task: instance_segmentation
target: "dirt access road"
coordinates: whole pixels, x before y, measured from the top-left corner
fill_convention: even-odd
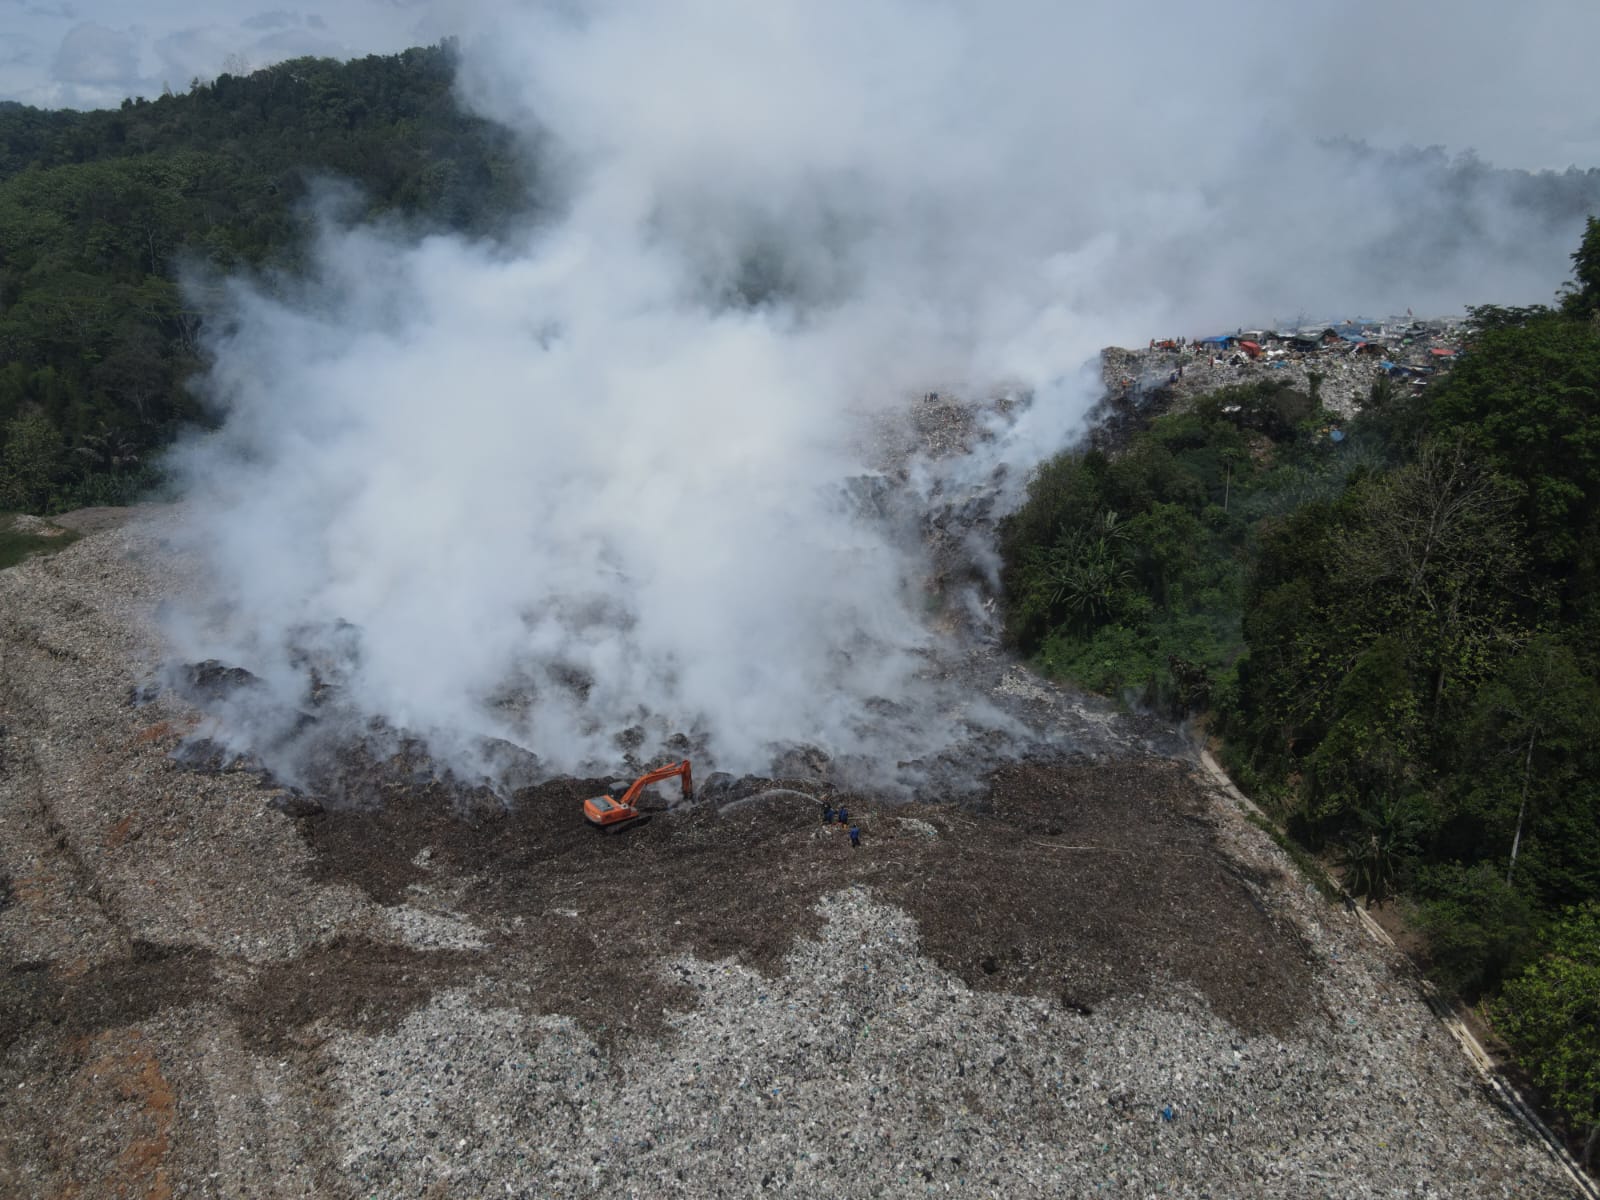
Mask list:
[[[735,805],[692,804],[620,837],[597,837],[579,822],[579,801],[598,781],[554,781],[500,803],[450,793],[391,764],[373,769],[351,805],[315,811],[245,773],[188,771],[170,756],[196,714],[174,696],[141,693],[161,658],[148,618],[174,578],[159,514],[82,517],[87,536],[63,552],[0,574],[0,1194],[21,1197],[825,1195],[1565,1196],[1558,1170],[1485,1093],[1390,956],[1298,880],[1276,849],[1176,761],[1151,754],[1048,757],[1000,768],[977,803],[897,806],[846,796],[863,836],[859,851],[793,793]]]

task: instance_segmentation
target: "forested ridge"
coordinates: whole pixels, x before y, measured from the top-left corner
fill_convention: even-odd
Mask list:
[[[1285,830],[1369,903],[1391,901],[1425,939],[1428,970],[1448,993],[1476,1005],[1516,1052],[1556,1118],[1591,1157],[1600,1131],[1600,221],[1590,217],[1570,282],[1552,307],[1472,309],[1473,335],[1457,366],[1431,387],[1412,389],[1383,377],[1355,421],[1341,422],[1307,395],[1269,383],[1221,390],[1156,418],[1113,450],[1071,450],[1042,467],[1003,533],[1010,638],[1046,671],[1201,723],[1244,788],[1275,811]]]
[[[454,49],[444,44],[344,63],[308,58],[192,86],[187,93],[126,100],[116,111],[46,111],[0,102],[0,510],[55,511],[87,504],[124,502],[153,482],[153,456],[183,424],[206,417],[185,383],[199,366],[202,281],[240,270],[298,271],[313,218],[306,201],[321,180],[353,185],[350,217],[393,217],[474,234],[492,233],[527,206],[527,158],[508,131],[465,112],[453,99]]]

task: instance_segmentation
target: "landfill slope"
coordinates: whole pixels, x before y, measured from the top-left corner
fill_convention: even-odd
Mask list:
[[[1359,413],[1380,385],[1392,395],[1420,395],[1443,379],[1470,344],[1472,325],[1460,319],[1417,320],[1409,315],[1380,321],[1358,321],[1281,330],[1246,330],[1200,339],[1152,339],[1146,348],[1107,347],[1101,352],[1100,369],[1105,390],[1090,437],[1108,449],[1164,411],[1185,409],[1201,398],[1226,388],[1259,387],[1298,393],[1309,403],[1312,398],[1332,419],[1324,435]]]
[[[553,780],[500,800],[378,765],[343,805],[289,794],[252,774],[174,758],[202,715],[174,693],[149,689],[162,658],[151,615],[184,572],[158,510],[78,514],[79,542],[0,573],[0,1194],[17,1197],[631,1195],[796,1195],[1565,1196],[1558,1168],[1486,1095],[1393,956],[1297,878],[1278,850],[1180,762],[1150,751],[1140,736],[1108,737],[1093,754],[1036,755],[989,772],[980,795],[908,806],[846,794],[860,849],[792,787],[676,807],[621,837],[599,837],[580,822],[579,801],[599,781]],[[1043,688],[1008,671],[990,682],[1013,691]]]

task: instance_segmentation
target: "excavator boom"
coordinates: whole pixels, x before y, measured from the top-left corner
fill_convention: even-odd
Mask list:
[[[650,771],[636,779],[619,800],[604,795],[584,800],[584,816],[591,824],[604,830],[618,827],[638,819],[641,815],[637,805],[638,798],[645,788],[673,777],[682,776],[682,793],[685,800],[691,799],[693,794],[690,760],[684,761]]]

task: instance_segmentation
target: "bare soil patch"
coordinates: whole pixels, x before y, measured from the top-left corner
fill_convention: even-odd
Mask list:
[[[973,806],[901,806],[843,797],[864,837],[853,851],[842,826],[821,824],[821,804],[788,791],[719,810],[708,804],[668,811],[619,835],[602,835],[581,822],[580,802],[605,782],[563,780],[519,792],[509,807],[444,797],[437,786],[391,788],[380,809],[333,809],[299,820],[323,880],[353,883],[381,903],[394,904],[439,871],[469,878],[456,906],[478,926],[495,930],[494,955],[526,964],[515,998],[537,1011],[575,1015],[598,1040],[659,1032],[662,1011],[683,1007],[688,998],[639,965],[682,952],[710,962],[730,957],[767,974],[778,972],[796,937],[814,936],[822,895],[858,883],[915,916],[931,958],[975,988],[1047,996],[1084,1011],[1114,996],[1148,994],[1180,980],[1202,993],[1218,1014],[1248,1032],[1287,1033],[1304,1012],[1309,978],[1306,955],[1290,926],[1269,916],[1250,881],[1215,849],[1201,794],[1182,765],[1153,760],[1105,765],[1033,764],[1004,768]],[[341,970],[325,973],[322,1017],[359,1007],[339,993],[367,986],[363,954],[351,946]]]
[[[0,976],[0,1052],[9,1048],[37,1025],[47,1027],[63,1038],[95,1036],[109,1029],[147,1019],[166,1008],[191,1002],[212,989],[212,957],[194,949],[134,943],[126,957],[91,966],[83,963],[30,961],[11,964]]]

